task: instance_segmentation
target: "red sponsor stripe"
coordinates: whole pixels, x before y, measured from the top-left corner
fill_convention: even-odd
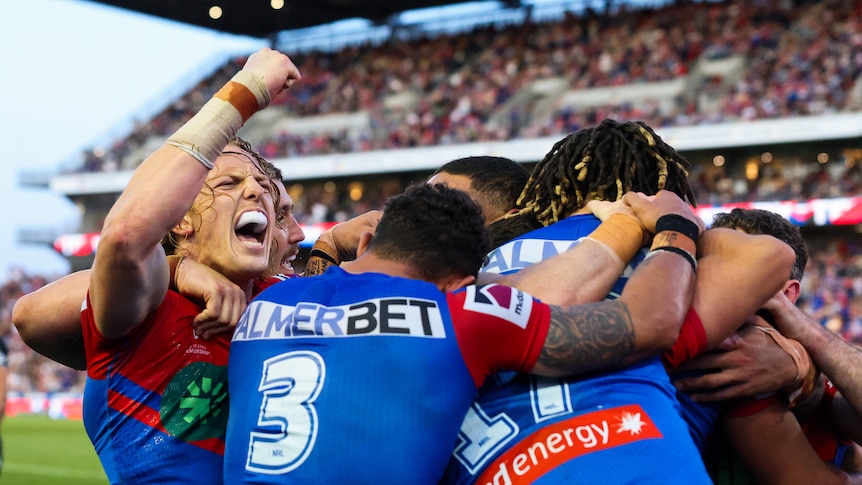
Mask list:
[[[113,390],[109,390],[108,397],[108,404],[110,408],[116,411],[134,419],[148,426],[163,432],[168,433],[162,425],[159,412],[150,407],[129,398]]]
[[[171,435],[163,426],[159,412],[150,407],[137,402],[110,389],[108,397],[108,403],[110,408],[161,432]],[[188,442],[187,443],[220,455],[224,455],[225,444],[223,440],[219,438],[210,438],[210,439]]]
[[[477,480],[478,484],[501,483],[531,483],[549,471],[567,461],[589,453],[608,449],[643,440],[664,437],[640,405],[632,404],[589,413],[551,424],[525,438],[491,463]]]

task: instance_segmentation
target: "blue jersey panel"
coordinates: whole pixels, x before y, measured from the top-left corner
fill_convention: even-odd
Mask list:
[[[459,484],[488,483],[591,484],[601,483],[662,484],[672,483],[689,484],[711,483],[680,411],[675,389],[657,357],[623,369],[579,378],[549,379],[526,375],[500,374],[482,387],[461,428],[457,445],[442,482]],[[515,272],[568,249],[590,234],[600,223],[593,215],[576,215],[519,237],[492,252],[484,270],[503,274]],[[641,250],[608,295],[609,300],[618,297],[630,275],[646,255]]]
[[[225,483],[376,483],[436,483],[444,469],[461,422],[477,389],[459,351],[444,294],[431,284],[376,274],[350,275],[332,267],[326,276],[288,281],[274,285],[252,302],[234,334],[229,365],[230,414],[225,462]],[[409,454],[414,460],[397,459]]]

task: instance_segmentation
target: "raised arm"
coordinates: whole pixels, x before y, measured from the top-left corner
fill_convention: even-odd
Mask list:
[[[249,57],[243,69],[188,122],[169,138],[168,142],[147,158],[136,170],[127,186],[106,217],[90,281],[90,300],[97,327],[106,338],[122,336],[139,323],[160,304],[168,287],[169,269],[160,240],[182,221],[203,186],[216,158],[248,117],[268,104],[269,100],[300,78],[297,69],[286,56],[270,49],[263,49]]]

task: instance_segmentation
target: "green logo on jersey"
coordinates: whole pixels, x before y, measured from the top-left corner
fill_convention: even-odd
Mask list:
[[[227,370],[226,366],[218,366],[203,362],[195,362],[178,371],[166,387],[161,399],[160,416],[165,428],[170,434],[188,442],[224,436],[228,415]]]

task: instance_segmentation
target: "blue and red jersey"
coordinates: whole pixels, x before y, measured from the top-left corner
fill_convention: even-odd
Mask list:
[[[201,308],[173,291],[168,291],[164,300],[154,313],[121,338],[109,339],[102,336],[96,328],[88,297],[82,310],[82,323],[87,360],[87,380],[84,396],[84,421],[85,427],[111,483],[221,484],[225,432],[228,415],[227,372],[229,335],[222,334],[207,340],[197,338],[191,323]]]
[[[353,275],[333,266],[324,275],[285,281],[261,293],[248,307],[234,333],[229,366],[231,405],[225,460],[226,483],[374,483],[436,484],[448,460],[461,423],[480,384],[490,375],[505,368],[528,372],[534,367],[546,338],[551,309],[523,292],[499,285],[474,286],[446,295],[431,283],[372,273]]]
[[[711,483],[681,414],[676,395],[660,356],[622,369],[579,377],[550,379],[521,374],[501,374],[489,379],[481,389],[461,427],[455,451],[441,483],[468,484],[593,484],[597,483],[680,484]],[[516,238],[490,253],[486,271],[507,274],[547,259],[576,245],[600,224],[593,215],[576,215]],[[609,294],[608,299],[617,298],[629,277],[646,253],[640,252],[626,269]],[[683,354],[700,345],[687,340],[676,352]],[[699,319],[691,312],[684,326],[697,327]],[[692,331],[692,339],[697,340],[698,331]]]

